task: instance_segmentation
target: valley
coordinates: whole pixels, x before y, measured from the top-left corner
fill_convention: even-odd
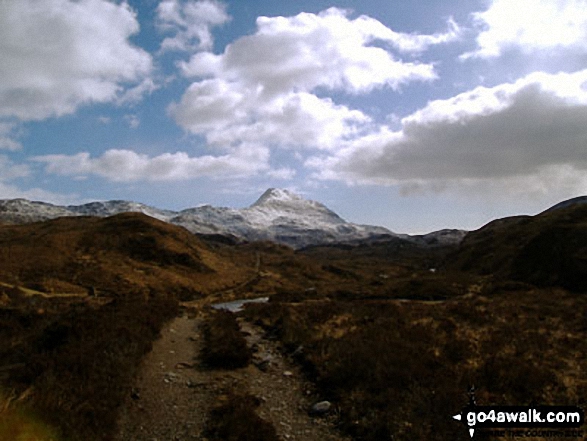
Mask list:
[[[0,439],[65,440],[155,439],[316,440],[470,440],[465,427],[451,418],[467,403],[472,385],[479,405],[584,404],[587,397],[587,300],[585,296],[587,233],[587,206],[572,204],[534,216],[497,220],[457,241],[427,241],[395,236],[317,244],[297,248],[269,241],[249,241],[231,236],[192,233],[180,226],[136,212],[102,216],[70,216],[30,223],[1,225],[0,229]],[[249,303],[235,313],[215,310],[213,304],[261,297],[268,301]],[[312,411],[313,404],[330,403],[323,415]]]

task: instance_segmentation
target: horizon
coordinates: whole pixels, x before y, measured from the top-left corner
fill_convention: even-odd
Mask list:
[[[78,204],[60,205],[65,208],[97,203],[120,202],[131,203],[135,203],[158,210],[169,211],[176,213],[180,213],[185,210],[207,206],[212,206],[215,208],[242,209],[253,207],[267,192],[274,190],[280,191],[284,190],[297,196],[302,196],[287,189],[271,187],[266,190],[253,201],[247,205],[236,207],[215,206],[210,204],[200,204],[196,206],[189,206],[171,210],[137,201],[115,199],[95,200]],[[434,230],[408,233],[409,232],[390,230],[390,232],[397,234],[406,234],[414,236],[420,235],[424,235],[444,230],[462,230],[464,229],[455,229],[446,227]],[[517,214],[520,215],[526,215],[530,216],[539,214],[552,208],[556,205],[576,199],[587,197],[587,196],[579,196],[566,200],[560,201],[533,214]],[[47,204],[55,206],[61,206],[58,204],[53,204],[43,201],[24,199],[26,198],[14,198],[12,199],[0,199],[0,202],[6,201],[23,200],[34,203],[38,203]],[[347,219],[343,217],[345,221],[356,224],[352,219]],[[381,227],[384,225],[368,224],[363,224],[376,227]],[[486,224],[483,225],[473,230],[464,230],[465,231],[474,231],[485,226]],[[311,201],[321,203],[321,201],[312,199]],[[488,220],[489,223],[499,218]],[[327,209],[331,208],[323,204]],[[310,200],[305,198],[303,200]]]
[[[355,0],[279,2],[264,0],[151,0],[145,1],[71,0],[9,0],[0,4],[0,157],[0,200],[21,198],[60,205],[78,205],[92,201],[125,200],[174,211],[204,205],[243,208],[253,203],[266,188],[284,188],[323,204],[351,223],[381,226],[398,233],[422,234],[443,229],[474,230],[497,218],[536,214],[560,202],[587,193],[587,0],[523,0],[513,3],[506,0],[442,1]]]

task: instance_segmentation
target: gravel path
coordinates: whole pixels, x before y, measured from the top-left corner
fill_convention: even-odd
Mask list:
[[[127,400],[120,413],[119,429],[114,441],[167,441],[206,440],[202,435],[210,407],[222,402],[229,391],[247,392],[259,397],[261,404],[257,411],[262,418],[272,422],[281,440],[318,441],[330,441],[347,440],[333,426],[333,416],[320,418],[310,417],[307,409],[320,398],[312,394],[312,386],[304,380],[298,367],[288,362],[278,350],[278,342],[265,340],[259,328],[239,319],[239,323],[248,340],[249,345],[256,350],[252,364],[245,368],[233,370],[211,370],[203,368],[199,362],[199,354],[202,344],[199,328],[203,322],[203,318],[182,316],[174,320],[163,329],[161,338],[154,343],[153,349],[144,360],[134,384],[133,393]]]
[[[263,418],[272,422],[280,438],[284,440],[305,441],[327,441],[350,440],[333,428],[334,417],[310,417],[308,411],[313,404],[320,401],[320,397],[313,394],[313,386],[305,380],[299,367],[285,359],[277,348],[277,343],[263,338],[259,328],[243,320],[239,320],[242,329],[246,334],[250,346],[257,349],[254,358],[254,363],[262,368],[251,366],[251,374],[247,379],[250,393],[261,399],[262,403],[258,410],[258,414]]]
[[[209,406],[213,401],[214,394],[209,386],[213,384],[212,373],[197,369],[197,355],[201,344],[197,327],[199,320],[182,316],[174,320],[163,329],[161,338],[154,343],[153,349],[145,358],[135,381],[133,392],[123,407],[119,420],[119,429],[115,441],[158,441],[201,440],[200,433],[204,427]]]

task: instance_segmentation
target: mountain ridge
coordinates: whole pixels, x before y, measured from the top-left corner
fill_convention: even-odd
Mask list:
[[[127,212],[139,212],[162,221],[183,227],[195,234],[210,234],[231,236],[243,241],[270,241],[290,246],[296,249],[314,245],[338,243],[354,243],[362,241],[379,240],[383,237],[407,240],[426,246],[459,242],[466,233],[460,230],[452,230],[454,234],[447,234],[445,230],[417,236],[395,233],[384,227],[358,224],[346,221],[333,211],[320,202],[306,199],[295,193],[285,189],[269,188],[251,205],[241,209],[206,205],[184,209],[180,211],[165,210],[136,202],[121,200],[97,201],[79,205],[60,206],[44,202],[15,199],[0,200],[0,221],[18,224],[49,220],[60,217],[85,216],[106,217]]]

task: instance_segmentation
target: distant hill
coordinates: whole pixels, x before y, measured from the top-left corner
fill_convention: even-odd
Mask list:
[[[252,264],[239,265],[236,257],[226,258],[183,228],[166,223],[140,213],[123,213],[108,218],[90,217],[65,217],[40,223],[0,226],[0,277],[6,281],[12,280],[42,292],[78,292],[89,291],[111,295],[121,292],[147,293],[152,289],[175,295],[180,298],[192,298],[204,295],[211,291],[242,282],[253,274]]]
[[[288,190],[271,188],[249,207],[238,209],[206,205],[187,209],[178,212],[160,209],[135,202],[119,201],[94,202],[77,206],[58,206],[41,202],[34,202],[23,199],[0,200],[0,221],[19,224],[64,217],[91,216],[105,217],[126,212],[138,212],[174,225],[179,225],[196,234],[221,235],[242,241],[271,241],[299,249],[307,246],[375,240],[385,237],[400,238],[416,242],[422,245],[433,245],[459,242],[465,232],[454,230],[448,230],[421,236],[412,236],[397,234],[383,227],[354,224],[345,220],[321,203],[306,199]]]
[[[497,277],[528,283],[539,286],[558,286],[577,291],[587,291],[587,204],[566,202],[535,216],[519,216],[495,220],[478,230],[468,233],[461,244],[459,250],[448,259],[447,267],[486,275],[492,274]]]
[[[557,210],[577,205],[587,204],[587,196],[580,196],[578,197],[572,198],[561,202],[556,204],[545,211],[546,212],[554,211]]]

